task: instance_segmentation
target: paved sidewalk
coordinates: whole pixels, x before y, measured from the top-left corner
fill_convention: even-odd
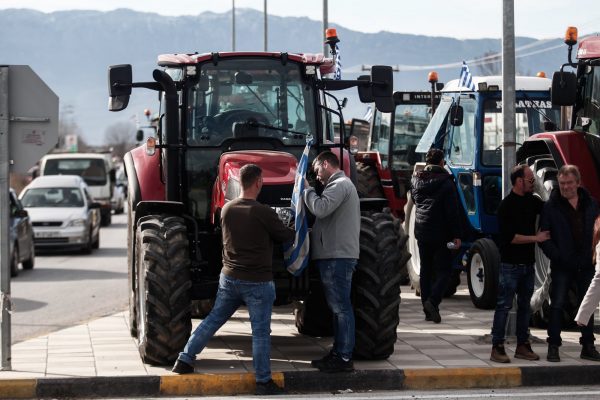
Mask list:
[[[546,361],[545,330],[531,329],[534,339],[533,348],[542,358],[538,361],[513,359],[515,343],[507,343],[507,352],[513,361],[509,365],[490,362],[490,333],[493,310],[478,310],[471,304],[467,288],[462,285],[456,295],[441,304],[442,323],[438,324],[424,321],[420,300],[408,287],[402,287],[402,302],[400,308],[400,321],[394,354],[386,361],[355,361],[355,368],[368,375],[370,371],[397,373],[403,378],[427,373],[430,381],[432,374],[450,379],[449,383],[438,383],[439,387],[453,387],[452,376],[477,372],[484,375],[499,375],[499,368],[514,368],[543,367],[558,368],[583,366],[596,374],[598,363],[579,359],[579,332],[565,332],[560,353],[562,362],[550,363]],[[154,367],[142,363],[134,340],[130,337],[126,311],[13,345],[12,350],[12,371],[0,371],[0,381],[28,378],[128,377],[135,376],[161,377],[176,376],[169,371],[170,367]],[[331,344],[331,338],[315,338],[299,335],[294,324],[294,316],[290,307],[275,307],[272,325],[272,367],[277,379],[293,382],[294,373],[308,373],[318,381],[323,376],[310,367],[310,360],[322,356]],[[247,311],[241,308],[215,337],[198,357],[195,366],[197,375],[212,374],[219,376],[241,374],[246,377],[253,372],[251,354],[251,332]],[[499,385],[512,386],[523,384],[520,377],[513,383],[512,370],[506,369],[509,381]],[[327,379],[338,379],[339,374],[327,375]],[[462,385],[472,387],[482,385],[476,382]]]

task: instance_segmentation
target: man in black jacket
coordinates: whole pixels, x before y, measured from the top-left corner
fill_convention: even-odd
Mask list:
[[[412,178],[412,197],[416,207],[414,232],[419,246],[421,299],[426,319],[437,323],[441,322],[439,307],[452,270],[452,254],[446,243],[452,242],[452,248],[459,248],[461,244],[460,235],[459,204],[453,177],[444,167],[444,153],[439,149],[430,149],[426,155],[426,167]]]
[[[594,267],[592,261],[592,248],[593,226],[599,211],[597,203],[586,190],[580,187],[580,172],[575,165],[564,165],[558,172],[559,190],[554,189],[545,205],[540,222],[540,229],[544,231],[549,230],[551,239],[539,244],[551,263],[550,311],[548,329],[548,346],[547,361],[560,362],[559,349],[562,343],[561,334],[564,311],[571,285],[576,284],[578,299],[577,306],[580,304],[594,275]],[[600,362],[600,355],[594,345],[594,323],[592,314],[587,326],[580,328],[581,333],[580,344],[582,345],[581,358]]]

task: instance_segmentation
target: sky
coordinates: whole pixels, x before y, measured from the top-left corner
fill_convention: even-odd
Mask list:
[[[453,37],[461,39],[502,38],[502,0],[328,0],[328,20],[351,30],[372,33],[383,31],[433,36]],[[587,34],[600,31],[600,0],[514,0],[515,35],[540,39],[562,37],[567,26],[578,26],[580,38]],[[236,8],[252,8],[263,11],[264,0],[180,0],[173,1],[151,0],[0,0],[0,9],[13,8],[30,8],[45,12],[76,9],[108,11],[118,8],[129,8],[134,10],[172,16],[195,15],[208,11],[222,13],[230,11],[234,1]],[[314,20],[322,20],[324,0],[271,0],[267,2],[267,14],[281,16],[304,16]]]

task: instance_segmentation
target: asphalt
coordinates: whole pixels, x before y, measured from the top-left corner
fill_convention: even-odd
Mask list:
[[[505,345],[512,360],[511,364],[498,364],[490,361],[490,333],[493,310],[477,310],[470,302],[467,289],[463,284],[455,296],[444,300],[440,308],[442,319],[440,325],[425,321],[420,302],[408,287],[402,287],[398,337],[393,355],[382,361],[355,361],[355,373],[322,374],[310,367],[310,360],[320,357],[329,350],[332,338],[315,338],[298,335],[291,307],[275,307],[272,325],[272,363],[273,379],[290,392],[298,393],[377,390],[494,388],[528,386],[579,385],[597,384],[600,380],[600,363],[580,359],[579,332],[564,332],[560,363],[546,362],[545,330],[531,329],[533,348],[542,358],[537,362],[512,358],[516,343],[511,340]],[[157,367],[142,363],[134,339],[130,337],[126,312],[122,312],[12,345],[12,371],[0,371],[0,398],[64,398],[248,394],[254,391],[250,327],[247,311],[241,308],[198,356],[195,365],[196,374],[179,376],[170,372],[170,367]]]

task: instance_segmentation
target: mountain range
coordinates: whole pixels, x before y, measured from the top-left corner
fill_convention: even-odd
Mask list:
[[[65,11],[46,13],[25,9],[0,9],[0,64],[28,64],[60,97],[61,122],[76,123],[88,144],[103,144],[107,127],[118,122],[135,121],[145,125],[143,110],[147,108],[157,113],[158,103],[154,91],[134,90],[128,110],[118,113],[107,112],[107,66],[114,64],[132,64],[134,81],[149,81],[159,54],[231,51],[231,13],[206,12],[198,15],[172,17],[121,9],[108,12],[92,11]],[[332,24],[338,32],[343,78],[350,79],[365,73],[360,66],[381,64],[399,66],[400,71],[394,75],[395,90],[428,89],[427,75],[430,70],[437,69],[442,83],[459,77],[461,60],[472,60],[501,51],[501,39],[458,39],[386,32],[362,33]],[[270,15],[268,19],[268,51],[318,53],[323,51],[321,22],[302,17],[280,17]],[[517,56],[517,74],[533,74],[544,70],[548,76],[566,61],[566,48],[561,39],[540,40],[524,37],[516,37]],[[263,13],[252,9],[236,9],[236,51],[263,51]],[[346,90],[342,95],[350,99],[344,117],[363,117],[367,106],[359,103],[355,91]],[[500,60],[496,59],[494,64],[481,67],[473,63],[470,71],[475,75],[499,70]],[[456,25],[456,32],[460,37],[460,23],[448,21]],[[562,33],[563,27],[557,27],[557,36]]]

